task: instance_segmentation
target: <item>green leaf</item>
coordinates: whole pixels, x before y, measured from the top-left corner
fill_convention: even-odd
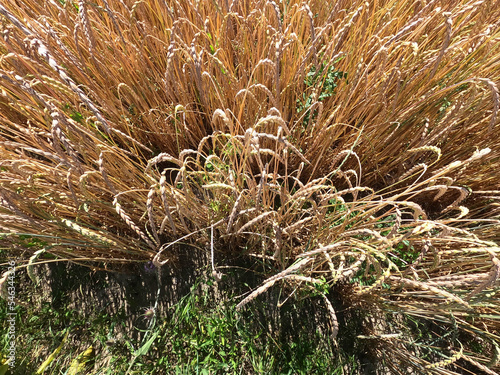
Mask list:
[[[42,374],[45,370],[53,361],[58,355],[65,343],[67,339],[69,332],[69,330],[68,330],[59,346],[56,348],[42,364],[38,369],[36,373],[37,374]]]
[[[145,344],[134,353],[135,356],[138,357],[147,353],[155,340],[159,333],[157,330],[152,336]]]
[[[76,375],[84,370],[87,363],[91,360],[94,355],[94,351],[92,346],[89,347],[89,348],[82,353],[77,356],[72,362],[69,369],[68,370],[67,375]]]

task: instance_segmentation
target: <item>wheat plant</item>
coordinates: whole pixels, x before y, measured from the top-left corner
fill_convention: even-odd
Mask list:
[[[367,340],[376,340],[375,355],[393,370],[453,375],[465,368],[492,374],[500,369],[497,356],[500,343],[500,284],[499,159],[500,2],[458,0],[302,1],[243,0],[223,1],[34,1],[28,0],[1,4],[0,111],[0,236],[3,247],[23,260],[20,268],[51,261],[71,261],[93,266],[152,260],[160,268],[175,262],[171,249],[181,241],[211,251],[213,274],[219,278],[223,269],[218,260],[236,254],[268,265],[274,272],[237,304],[239,308],[251,308],[252,300],[273,288],[310,290],[320,288],[332,322],[332,337],[341,336],[331,295],[361,307],[377,321],[367,325]],[[441,348],[406,339],[414,334],[405,319],[434,322],[457,333]],[[472,335],[484,345],[481,353],[475,353],[463,340]],[[385,324],[388,316],[396,317],[392,324]],[[41,250],[53,258],[38,257]]]

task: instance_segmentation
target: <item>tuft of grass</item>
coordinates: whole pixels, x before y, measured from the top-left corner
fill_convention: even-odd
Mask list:
[[[163,314],[157,314],[153,317],[141,316],[148,321],[133,318],[134,331],[141,332],[142,339],[125,333],[124,327],[131,323],[131,317],[123,311],[113,314],[103,311],[79,311],[70,309],[64,296],[57,297],[58,307],[49,302],[42,302],[39,308],[36,303],[18,308],[19,357],[24,359],[17,363],[12,374],[35,373],[55,374],[62,372],[70,374],[84,373],[99,374],[133,374],[139,372],[150,374],[190,374],[194,373],[213,374],[237,374],[244,373],[267,374],[302,374],[343,373],[341,368],[350,368],[354,371],[357,365],[355,360],[334,355],[333,347],[317,332],[310,332],[310,327],[292,330],[284,326],[278,330],[270,330],[268,324],[277,324],[261,319],[276,308],[265,303],[260,304],[256,312],[239,313],[230,301],[236,296],[226,296],[226,302],[216,302],[211,292],[212,280],[205,276],[195,282],[190,291]],[[305,301],[284,307],[286,314],[295,315],[299,310],[303,313],[312,306]],[[1,335],[1,353],[8,345],[8,335]],[[0,301],[0,317],[6,316],[7,305]],[[289,340],[281,340],[279,335],[291,335]]]

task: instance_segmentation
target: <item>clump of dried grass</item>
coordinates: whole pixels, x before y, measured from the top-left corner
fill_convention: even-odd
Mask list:
[[[24,266],[33,267],[35,251],[43,249],[61,258],[74,261],[103,260],[110,262],[154,260],[159,266],[168,262],[171,244],[191,240],[213,251],[215,273],[218,256],[230,249],[267,262],[279,270],[239,304],[246,304],[273,285],[309,287],[323,277],[329,289],[350,284],[356,292],[349,297],[370,308],[438,321],[498,343],[499,216],[498,199],[499,140],[493,136],[498,126],[500,75],[496,66],[500,7],[460,0],[423,4],[419,1],[345,2],[232,2],[218,6],[213,2],[148,2],[23,2],[24,6],[0,5],[2,36],[0,119],[0,203],[2,242],[27,260]],[[461,350],[433,364],[408,352],[393,361],[429,371],[444,371],[461,358],[488,367],[487,359]],[[328,90],[331,71],[342,72],[331,95],[320,95]],[[19,238],[38,238],[38,246],[24,250]],[[328,301],[334,334],[343,332]],[[209,245],[213,229],[220,235],[214,246]],[[379,353],[393,353],[388,341]],[[479,315],[472,325],[466,318]],[[312,82],[307,77],[322,71]]]

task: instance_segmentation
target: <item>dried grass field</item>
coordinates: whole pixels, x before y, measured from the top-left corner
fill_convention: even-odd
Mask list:
[[[138,0],[9,0],[0,3],[0,253],[1,317],[6,319],[11,281],[16,274],[18,340],[16,366],[9,366],[7,322],[0,336],[0,373],[93,374],[252,373],[271,374],[497,374],[500,370],[500,33],[500,1],[473,0]],[[108,280],[118,274],[153,275],[151,284],[130,286],[151,299],[138,319],[123,325],[124,315],[56,308],[54,294],[36,298],[45,269],[58,277],[54,265],[84,268],[101,276],[71,278],[74,288],[87,288],[95,280]],[[120,325],[122,344],[115,344],[112,332]],[[173,294],[176,279],[184,286]]]

